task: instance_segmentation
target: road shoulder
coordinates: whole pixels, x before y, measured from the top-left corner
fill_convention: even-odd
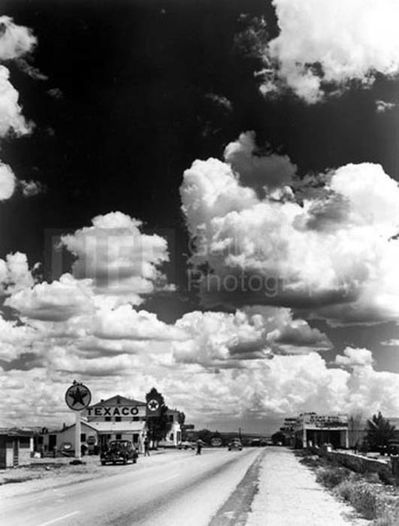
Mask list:
[[[259,474],[258,490],[253,500],[246,526],[293,526],[337,526],[367,526],[370,522],[356,517],[354,510],[349,506],[339,501],[317,482],[314,473],[300,463],[291,450],[275,447],[277,448],[268,448],[260,467]]]

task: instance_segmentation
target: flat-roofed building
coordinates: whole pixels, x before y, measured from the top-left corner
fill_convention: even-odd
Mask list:
[[[313,412],[308,413],[301,413],[296,420],[294,429],[295,433],[295,447],[299,447],[320,446],[324,444],[330,444],[335,448],[349,448],[348,418],[348,414],[341,414],[319,415]]]

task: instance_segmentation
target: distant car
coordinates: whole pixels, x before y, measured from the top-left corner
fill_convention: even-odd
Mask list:
[[[242,449],[242,444],[240,440],[238,439],[233,439],[228,445],[228,449],[229,451],[233,450],[237,450],[241,451]]]
[[[387,449],[387,454],[391,456],[398,456],[399,454],[399,443],[397,442],[391,441]]]
[[[183,449],[185,450],[190,449],[194,450],[196,448],[196,444],[194,442],[188,441],[183,441],[178,444],[178,449]]]
[[[261,445],[261,440],[259,439],[254,439],[250,442],[250,446],[253,447],[260,447]]]
[[[137,463],[138,453],[136,449],[133,445],[131,441],[125,440],[114,440],[109,443],[109,447],[106,451],[102,451],[101,456],[101,464],[104,465],[108,463],[116,464],[118,462],[125,464],[130,460],[134,463]]]

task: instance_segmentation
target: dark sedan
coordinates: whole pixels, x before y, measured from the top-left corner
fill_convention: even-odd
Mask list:
[[[102,451],[101,456],[101,464],[104,465],[108,463],[116,464],[120,462],[126,465],[129,460],[131,460],[133,464],[137,462],[138,454],[137,450],[130,441],[126,440],[114,440],[109,443],[109,447],[106,451]]]

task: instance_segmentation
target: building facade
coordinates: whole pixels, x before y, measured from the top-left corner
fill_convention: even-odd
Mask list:
[[[344,414],[326,415],[320,415],[313,413],[303,413],[298,416],[294,427],[295,447],[301,447],[320,446],[324,444],[330,444],[335,448],[349,448],[348,415]]]
[[[132,441],[135,446],[141,451],[143,450],[143,444],[146,432],[146,403],[132,399],[129,399],[119,395],[116,395],[106,400],[102,400],[96,404],[89,406],[86,410],[82,412],[82,416],[92,428],[96,430],[98,437],[98,443],[101,448],[106,446],[110,440],[120,439]]]
[[[130,399],[120,395],[116,395],[106,400],[102,400],[82,411],[81,416],[81,445],[84,452],[96,452],[105,447],[112,440],[130,440],[141,453],[144,449],[144,442],[147,432],[147,406],[146,402]],[[69,426],[65,426],[60,430],[52,431],[44,430],[37,439],[38,450],[46,455],[58,452],[67,453],[75,450],[75,424]],[[181,441],[181,428],[179,422],[179,410],[167,410],[169,429],[165,439],[158,444],[164,447],[176,447]]]

